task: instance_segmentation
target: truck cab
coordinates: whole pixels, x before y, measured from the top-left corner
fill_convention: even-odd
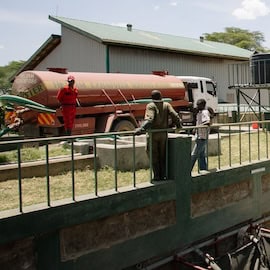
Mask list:
[[[181,116],[183,125],[186,126],[195,125],[196,119],[195,115],[197,111],[193,109],[196,108],[196,104],[199,99],[206,99],[206,104],[213,117],[217,114],[218,108],[218,101],[216,87],[216,83],[212,79],[204,77],[190,76],[177,76],[184,84],[186,89],[185,98],[187,100],[190,102],[192,108],[190,112],[181,111],[179,112]]]
[[[218,104],[217,93],[216,88],[216,84],[212,79],[204,77],[186,76],[176,76],[183,81],[186,87],[186,99],[188,99],[193,105],[195,107],[198,100],[199,99],[205,99],[208,107],[212,108],[215,113],[217,112]]]

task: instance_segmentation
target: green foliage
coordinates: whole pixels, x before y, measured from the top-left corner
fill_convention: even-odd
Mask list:
[[[12,61],[6,66],[0,66],[0,95],[9,93],[11,89],[12,83],[10,82],[10,78],[21,68],[24,63],[24,61]],[[4,107],[0,105],[0,130],[4,125]]]
[[[205,39],[210,41],[221,42],[237,46],[241,48],[253,51],[261,52],[265,52],[269,51],[269,49],[262,46],[262,42],[266,41],[265,40],[263,33],[256,31],[250,32],[250,31],[234,27],[227,27],[226,29],[225,27],[225,32],[221,32],[205,33],[203,35]]]
[[[0,129],[1,129],[3,125],[4,127],[4,112],[5,114],[4,107],[2,106],[0,106]]]
[[[5,155],[0,154],[0,164],[5,164],[9,162],[9,160],[7,156]]]
[[[12,76],[13,75],[21,68],[24,63],[24,61],[13,61],[8,64],[8,65],[0,67],[0,94],[5,94],[9,92],[11,88],[11,82],[9,81]]]

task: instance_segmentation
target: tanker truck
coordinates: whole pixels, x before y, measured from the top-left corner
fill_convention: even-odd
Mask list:
[[[200,98],[205,98],[210,106],[216,111],[217,105],[217,101],[215,85],[210,79],[197,77],[185,77],[169,75],[165,72],[155,72],[152,74],[131,74],[109,73],[67,72],[58,72],[47,70],[49,71],[25,71],[19,74],[15,79],[12,88],[11,95],[22,97],[41,104],[51,109],[55,109],[55,113],[49,113],[41,111],[28,109],[19,115],[22,124],[18,130],[22,134],[26,137],[55,136],[59,136],[64,134],[64,127],[63,118],[59,102],[56,97],[59,89],[65,85],[68,75],[73,75],[75,78],[75,85],[78,89],[78,98],[80,106],[76,108],[76,116],[72,133],[73,135],[97,133],[117,131],[129,131],[134,129],[140,125],[143,120],[145,111],[146,104],[151,101],[151,91],[154,89],[160,90],[165,101],[169,101],[181,117],[184,125],[191,125],[193,122],[193,104]],[[6,114],[6,121],[10,122],[9,116]]]

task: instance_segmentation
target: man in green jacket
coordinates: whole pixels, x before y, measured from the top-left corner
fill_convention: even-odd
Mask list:
[[[153,90],[151,94],[152,100],[146,107],[145,115],[143,124],[140,128],[136,129],[135,134],[139,134],[143,131],[148,131],[147,136],[147,142],[146,151],[149,158],[150,158],[150,144],[152,140],[152,165],[154,177],[153,180],[154,181],[166,180],[166,155],[167,135],[167,131],[148,132],[151,130],[168,129],[169,127],[169,120],[171,116],[172,123],[176,125],[177,129],[181,127],[181,120],[178,114],[168,102],[163,102],[161,92],[157,90]]]

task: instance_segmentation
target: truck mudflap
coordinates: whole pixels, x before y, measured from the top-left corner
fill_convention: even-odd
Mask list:
[[[52,125],[54,126],[56,123],[56,118],[54,114],[46,113],[39,113],[37,119],[38,123],[40,126],[47,125],[51,126]]]

